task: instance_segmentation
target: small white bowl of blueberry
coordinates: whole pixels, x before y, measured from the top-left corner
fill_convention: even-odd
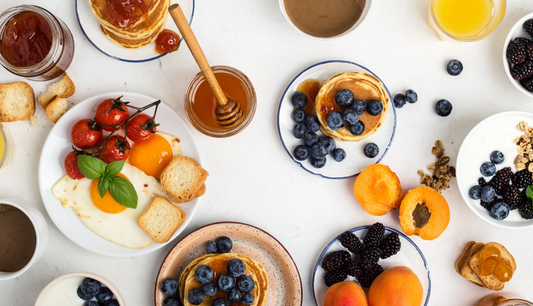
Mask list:
[[[519,20],[511,29],[505,41],[503,53],[503,60],[504,68],[509,79],[517,89],[529,97],[533,98],[533,13],[530,13]]]

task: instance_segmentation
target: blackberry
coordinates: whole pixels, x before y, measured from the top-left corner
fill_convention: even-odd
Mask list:
[[[373,282],[384,270],[379,264],[377,264],[368,269],[369,270],[364,270],[362,274],[357,278],[358,281],[363,288],[369,288]]]
[[[380,243],[383,237],[385,230],[385,229],[382,223],[378,222],[376,222],[369,228],[363,240],[363,244],[365,248],[367,248],[373,246],[378,246]]]
[[[377,246],[371,246],[373,247],[368,247],[364,249],[361,253],[360,258],[360,263],[361,267],[365,270],[369,269],[378,263],[381,253],[381,249]]]
[[[533,49],[533,41],[525,37],[516,37],[512,42],[512,43],[519,44],[523,45],[527,50]]]
[[[329,271],[325,273],[324,280],[325,284],[329,287],[337,283],[344,281],[347,277],[348,275],[346,271],[342,270],[336,270],[332,271]]]
[[[528,169],[524,169],[514,173],[511,177],[512,184],[518,188],[525,188],[533,184],[533,178],[531,172],[530,173]]]
[[[503,201],[508,204],[509,208],[512,210],[517,209],[519,204],[521,203],[522,199],[520,196],[520,193],[519,188],[513,185],[505,185],[502,189],[502,193]]]
[[[525,21],[523,25],[523,29],[531,36],[533,36],[533,19],[528,19],[530,20]]]
[[[520,83],[527,91],[532,92],[533,92],[533,77],[527,77],[529,78],[522,79],[520,82]]]
[[[351,252],[355,254],[359,254],[362,250],[363,246],[360,240],[356,235],[349,231],[347,231],[342,234],[341,235],[339,239],[342,245]]]
[[[498,195],[501,195],[502,189],[505,185],[508,185],[512,174],[511,168],[509,167],[505,167],[505,168],[498,170],[494,176],[489,182],[489,185],[493,187]]]
[[[349,275],[357,278],[358,277],[361,275],[362,271],[360,264],[356,262],[352,262],[346,266],[345,270],[347,273]]]
[[[522,203],[518,206],[518,210],[519,212],[521,217],[528,220],[533,219],[533,205],[531,201],[532,200],[526,199],[521,202]]]
[[[344,250],[339,250],[341,251],[334,251],[327,254],[322,261],[321,266],[327,271],[331,271],[338,270],[344,268],[350,261],[351,263],[351,256],[349,252]]]
[[[527,78],[533,74],[533,61],[526,60],[525,62],[513,66],[510,71],[511,75],[515,80],[519,81],[524,79]]]
[[[396,254],[400,251],[401,247],[401,244],[398,233],[392,233],[383,239],[380,245],[381,253],[380,258],[384,259],[388,258]]]
[[[478,182],[479,186],[483,188],[483,187],[488,186],[488,182],[486,181],[484,177],[480,177],[478,180]]]
[[[518,43],[515,43],[513,40],[508,46],[506,51],[506,55],[507,59],[510,63],[514,65],[524,63],[527,57],[527,55],[526,46],[522,44]]]

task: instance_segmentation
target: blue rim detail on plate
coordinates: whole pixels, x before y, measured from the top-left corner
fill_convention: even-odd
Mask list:
[[[134,60],[124,59],[110,54],[104,51],[95,44],[89,37],[86,33],[82,25],[81,24],[78,11],[78,1],[84,1],[82,0],[76,0],[75,5],[76,16],[78,23],[78,24],[84,35],[91,44],[99,51],[105,55],[116,60],[117,60],[130,63],[141,63],[150,61],[158,59],[164,56],[169,53],[158,54],[154,57],[153,57],[146,59],[138,60]],[[192,0],[192,10],[191,15],[189,21],[189,25],[192,25],[192,23],[195,11],[195,0]],[[183,37],[180,37],[180,43],[183,39]]]
[[[306,68],[296,75],[291,81],[284,91],[280,100],[277,117],[278,133],[279,137],[284,148],[287,153],[295,163],[299,165],[301,168],[309,173],[328,179],[345,179],[355,177],[361,173],[357,173],[349,176],[341,177],[331,177],[318,173],[316,173],[304,167],[300,161],[296,160],[288,149],[284,142],[281,134],[280,121],[280,114],[283,101],[289,89],[297,79],[304,73],[313,68],[317,66],[326,64],[331,63],[344,63],[354,65],[363,69],[367,71],[377,78],[384,86],[391,101],[391,104],[394,116],[394,120],[393,131],[389,142],[383,153],[380,157],[375,163],[375,164],[379,163],[385,157],[388,152],[395,137],[396,128],[397,124],[397,116],[395,106],[392,102],[393,98],[390,93],[390,92],[385,84],[377,75],[367,68],[354,62],[342,60],[330,60],[317,63]]]
[[[428,305],[431,292],[431,282],[430,271],[426,260],[422,252],[416,244],[408,237],[403,233],[395,229],[385,226],[385,230],[387,231],[396,233],[406,240],[417,250],[421,257],[424,263],[424,266],[427,272],[428,278],[428,287],[427,294],[425,302],[423,306],[427,306]],[[324,256],[325,256],[330,248],[331,248],[332,244],[339,240],[341,233],[332,240],[328,244],[324,249],[320,255],[315,265],[315,266],[312,278],[313,293],[313,297],[315,305],[319,305],[317,301],[316,294],[314,289],[314,285],[316,278],[316,273]],[[360,226],[349,230],[351,233],[367,229],[371,227],[371,225],[364,226]]]

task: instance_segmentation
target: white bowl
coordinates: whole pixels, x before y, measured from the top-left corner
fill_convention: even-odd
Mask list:
[[[513,79],[510,73],[510,66],[507,60],[506,55],[506,51],[509,44],[512,39],[519,37],[525,37],[533,40],[533,38],[528,35],[522,26],[525,21],[529,19],[533,19],[533,13],[529,13],[522,18],[516,22],[509,32],[505,40],[502,57],[503,57],[503,63],[506,74],[509,79],[517,89],[529,97],[533,98],[533,93],[526,90],[520,83],[520,82]]]
[[[36,244],[34,254],[28,263],[20,270],[13,272],[0,272],[0,281],[12,279],[19,276],[28,270],[43,254],[48,241],[48,230],[46,222],[41,213],[34,207],[20,200],[11,198],[1,199],[0,197],[0,204],[6,204],[14,207],[26,214],[33,225],[36,235]]]
[[[285,18],[291,26],[295,29],[300,33],[308,37],[319,40],[327,40],[341,37],[349,33],[359,26],[363,22],[369,11],[371,6],[372,0],[366,0],[364,9],[361,15],[355,24],[351,28],[340,34],[334,36],[328,37],[321,37],[313,36],[304,32],[293,23],[288,14],[285,8],[284,1],[286,0],[279,0],[280,9]]]
[[[81,279],[79,283],[81,286],[81,281],[85,278],[91,278],[96,280],[106,287],[108,287],[114,295],[114,298],[118,301],[120,306],[126,306],[125,301],[117,287],[108,280],[101,276],[92,273],[84,272],[77,272],[63,275],[55,279],[48,284],[41,292],[38,297],[36,301],[35,306],[50,306],[47,300],[48,295],[61,285],[65,285],[65,281],[66,281],[72,278],[79,278]],[[76,295],[76,288],[69,288],[74,290],[72,294]]]

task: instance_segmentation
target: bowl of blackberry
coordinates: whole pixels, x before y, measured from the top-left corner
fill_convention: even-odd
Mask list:
[[[533,98],[533,13],[530,13],[519,20],[511,29],[505,41],[503,53],[503,62],[506,73],[509,79],[515,86],[518,89],[526,95]]]

